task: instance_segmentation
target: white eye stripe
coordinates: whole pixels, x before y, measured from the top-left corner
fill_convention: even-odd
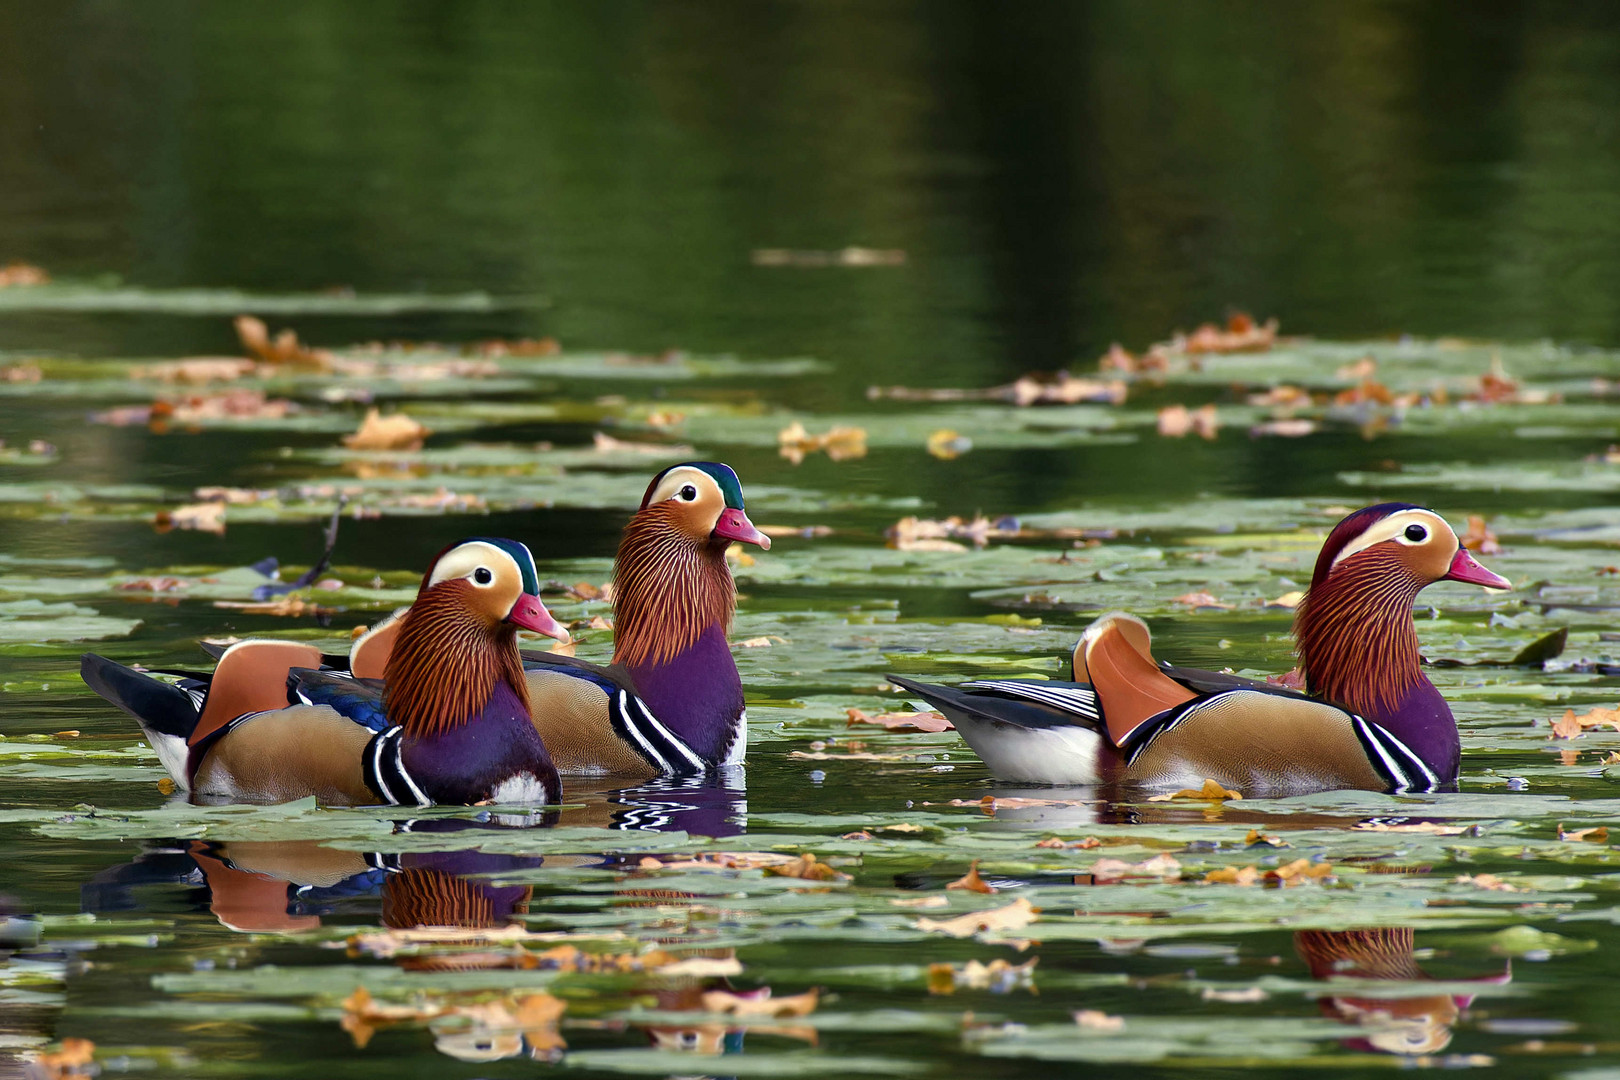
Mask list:
[[[504,572],[516,580],[522,581],[522,572],[514,558],[499,547],[482,541],[470,541],[460,545],[448,552],[438,561],[428,582],[429,587],[452,579],[466,579],[482,587],[489,587],[499,580]],[[480,570],[489,575],[488,580],[481,582],[475,579]]]
[[[648,501],[648,506],[673,499],[685,502],[694,502],[706,492],[723,499],[718,484],[708,473],[691,466],[678,466],[673,468],[664,476]],[[689,488],[692,493],[689,498],[684,494]]]
[[[1393,539],[1410,546],[1429,542],[1436,536],[1455,535],[1445,521],[1431,511],[1420,509],[1410,509],[1397,512],[1371,525],[1359,536],[1348,544],[1333,560],[1333,566],[1373,546]],[[1424,527],[1426,534],[1422,540],[1411,540],[1405,536],[1405,530],[1415,524]]]

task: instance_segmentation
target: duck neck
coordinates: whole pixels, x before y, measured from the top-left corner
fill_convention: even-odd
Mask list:
[[[710,763],[720,762],[734,742],[743,708],[742,684],[726,638],[736,601],[735,585],[725,559],[725,541],[694,541],[677,527],[666,504],[656,504],[637,513],[626,527],[615,564],[615,663],[629,671],[639,694],[657,718]]]
[[[463,593],[472,587],[461,580],[437,585],[419,596],[397,636],[384,671],[384,710],[390,721],[402,727],[407,738],[431,738],[465,726],[486,715],[493,704],[496,712],[529,717],[527,683],[523,675],[515,627],[503,622],[494,628],[468,610]]]
[[[1339,704],[1386,729],[1404,742],[1442,776],[1455,776],[1460,751],[1456,725],[1447,703],[1424,674],[1411,608],[1423,584],[1399,566],[1367,563],[1352,568],[1348,563],[1312,587],[1297,611],[1293,634],[1310,694]]]
[[[491,799],[516,802],[555,802],[561,799],[560,783],[556,769],[530,716],[528,698],[503,678],[497,680],[488,700],[470,722],[414,736],[407,728],[401,743],[401,760],[409,776],[432,801],[444,804],[473,804]]]
[[[725,559],[725,540],[694,540],[679,528],[668,503],[655,505],[639,511],[626,526],[615,562],[614,585],[615,641],[614,662],[631,667],[668,664],[691,649],[705,633],[718,626],[722,636],[728,629],[736,605],[735,585]]]
[[[743,717],[744,701],[742,685],[723,625],[716,623],[704,630],[692,644],[665,663],[647,661],[625,665],[638,693],[653,715],[711,765],[724,762],[736,741]]]

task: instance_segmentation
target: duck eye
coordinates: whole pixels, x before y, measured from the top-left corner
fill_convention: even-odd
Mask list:
[[[692,502],[696,500],[697,496],[696,488],[689,484],[682,487],[678,495],[683,501]]]
[[[1428,534],[1426,529],[1422,526],[1417,524],[1412,524],[1407,527],[1404,534],[1407,539],[1415,543],[1421,542],[1427,539]]]
[[[480,585],[489,585],[493,580],[494,576],[491,570],[486,567],[480,567],[475,570],[473,576],[474,582]]]

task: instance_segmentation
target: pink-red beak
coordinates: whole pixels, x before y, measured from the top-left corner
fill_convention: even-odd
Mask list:
[[[1512,586],[1509,580],[1489,570],[1476,561],[1466,548],[1459,547],[1450,565],[1448,573],[1441,579],[1473,584],[1493,589],[1510,590]]]
[[[771,543],[770,538],[753,525],[743,510],[735,508],[727,508],[721,514],[713,530],[713,535],[728,540],[757,545],[763,550],[769,550]]]
[[[506,618],[507,621],[521,628],[552,637],[565,644],[571,641],[570,633],[551,614],[538,597],[525,593],[519,598]]]

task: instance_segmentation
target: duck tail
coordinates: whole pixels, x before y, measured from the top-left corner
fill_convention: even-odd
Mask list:
[[[190,788],[188,741],[200,719],[200,701],[184,689],[95,654],[84,654],[81,659],[81,678],[93,691],[133,717],[177,786],[183,790]]]

